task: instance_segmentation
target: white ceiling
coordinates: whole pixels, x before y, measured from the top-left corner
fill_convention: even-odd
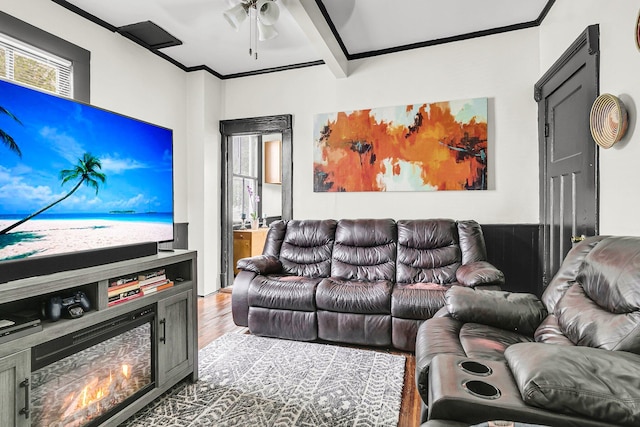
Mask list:
[[[355,59],[400,50],[453,41],[498,32],[530,27],[538,24],[555,0],[355,0],[276,0],[280,10],[280,17],[275,26],[279,34],[278,38],[258,43],[258,60],[249,55],[249,21],[245,21],[237,33],[223,18],[223,12],[239,0],[51,0],[66,7],[76,7],[89,14],[88,18],[116,28],[144,21],[151,21],[182,41],[181,45],[157,50],[184,68],[205,67],[221,77],[230,77],[261,72],[275,68],[283,68],[324,61],[339,78],[348,75],[348,62]]]

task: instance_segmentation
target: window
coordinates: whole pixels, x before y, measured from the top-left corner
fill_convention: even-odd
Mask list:
[[[72,63],[68,61],[21,42],[3,34],[0,34],[0,77],[70,98],[73,98],[72,73]]]
[[[83,102],[90,103],[90,67],[91,53],[87,50],[7,14],[0,10],[0,78],[11,80]]]
[[[233,222],[240,222],[243,214],[245,214],[247,220],[250,220],[250,215],[253,211],[260,217],[260,204],[251,199],[248,190],[250,188],[254,195],[261,196],[261,190],[259,186],[259,177],[260,172],[258,151],[259,135],[244,135],[242,136],[233,136],[233,146],[232,150],[233,156]]]

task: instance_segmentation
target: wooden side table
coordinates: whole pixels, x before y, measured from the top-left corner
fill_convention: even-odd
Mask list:
[[[234,274],[238,274],[238,270],[236,267],[238,259],[259,255],[261,255],[265,244],[268,228],[259,228],[257,229],[235,230],[233,232],[233,262]]]

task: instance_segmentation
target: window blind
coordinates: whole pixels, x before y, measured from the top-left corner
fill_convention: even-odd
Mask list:
[[[19,41],[4,34],[0,33],[0,77],[26,85],[57,94],[69,98],[73,98],[73,63],[63,58],[58,57],[42,50]]]

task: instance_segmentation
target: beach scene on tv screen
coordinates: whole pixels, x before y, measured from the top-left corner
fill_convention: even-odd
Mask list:
[[[20,259],[139,243],[168,241],[173,239],[173,199],[172,134],[171,130],[88,105],[57,97],[0,80],[0,261]]]

